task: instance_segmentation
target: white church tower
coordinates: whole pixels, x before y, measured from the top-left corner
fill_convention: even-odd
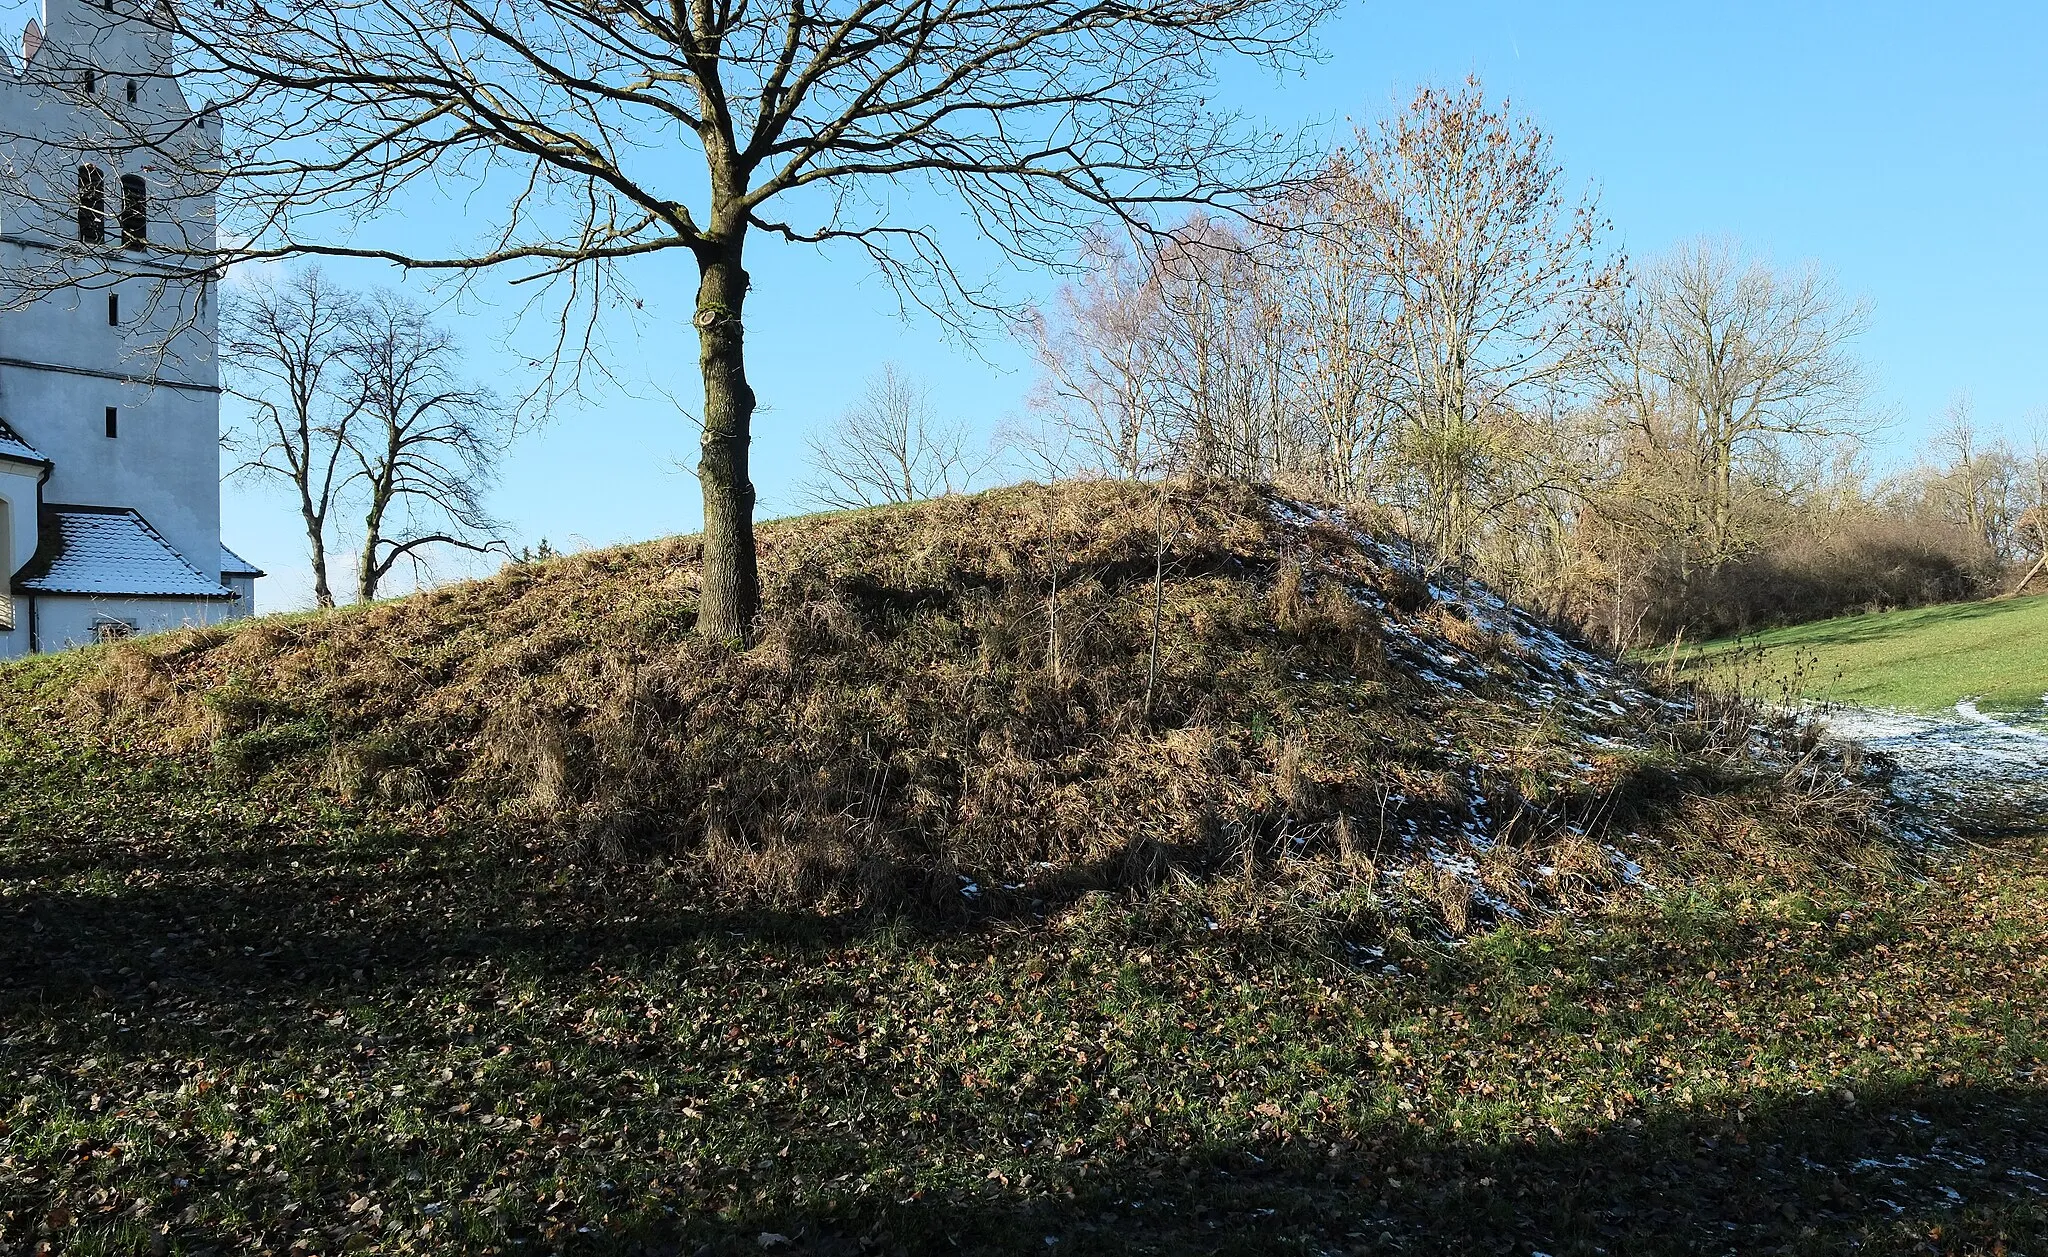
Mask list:
[[[212,623],[250,613],[257,571],[222,547],[219,531],[220,396],[214,286],[203,274],[215,240],[213,160],[220,151],[219,117],[190,107],[177,84],[167,34],[136,16],[138,0],[45,0],[43,18],[27,24],[17,60],[0,51],[0,578],[0,658],[185,625]]]

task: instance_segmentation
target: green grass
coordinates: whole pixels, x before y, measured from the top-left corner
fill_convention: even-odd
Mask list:
[[[1906,879],[1776,882],[1729,858],[1726,874],[1604,913],[1504,928],[1461,947],[1334,955],[1247,919],[1179,920],[1168,903],[1099,899],[1064,917],[946,928],[718,908],[652,869],[600,878],[551,851],[427,824],[404,826],[193,766],[20,745],[0,749],[0,1252],[135,1253],[1632,1253],[2041,1253],[2048,1250],[2048,968],[2048,846],[2032,840]]]
[[[1902,710],[1932,712],[1951,709],[1959,700],[1975,698],[1985,711],[2039,713],[2048,690],[2048,595],[2025,598],[1945,605],[1820,621],[1707,644],[1685,655],[1686,667],[1746,679],[1802,697]]]

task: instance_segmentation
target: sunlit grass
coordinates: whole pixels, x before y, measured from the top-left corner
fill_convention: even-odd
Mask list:
[[[1762,687],[1783,686],[1799,697],[1902,710],[1934,712],[1951,709],[1959,700],[1976,699],[1983,710],[2012,713],[2039,712],[2048,691],[2048,595],[2027,598],[1955,604],[1831,619],[1708,643],[1680,654],[1683,669],[1726,678],[1741,677]]]

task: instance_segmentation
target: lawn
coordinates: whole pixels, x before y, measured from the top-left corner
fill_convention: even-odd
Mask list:
[[[0,753],[0,1251],[15,1253],[1518,1253],[2048,1253],[2048,848],[2033,838],[1904,877],[1844,872],[1838,882],[1793,882],[1731,858],[1725,875],[1590,915],[1507,927],[1459,946],[1331,950],[1280,921],[1182,919],[1104,898],[1055,918],[920,929],[882,922],[716,911],[649,869],[598,881],[544,848],[387,823],[281,789],[254,793],[206,769],[20,746]]]
[[[2048,694],[2048,595],[2025,598],[1945,605],[1819,621],[1708,644],[1684,655],[1687,667],[1743,679],[1766,691],[1866,706],[1929,712],[1949,710],[1960,700],[1976,698],[1982,710],[2009,713],[2039,713]]]

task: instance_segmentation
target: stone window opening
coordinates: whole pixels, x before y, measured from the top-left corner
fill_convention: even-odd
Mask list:
[[[148,237],[148,197],[146,181],[141,175],[129,174],[121,177],[122,197],[120,220],[123,248],[140,249],[146,245]]]
[[[109,439],[116,439],[118,435],[118,408],[110,406],[104,410],[105,436]]]
[[[78,170],[78,214],[77,229],[79,241],[94,245],[104,242],[106,231],[105,178],[100,168],[94,165],[83,165]]]

